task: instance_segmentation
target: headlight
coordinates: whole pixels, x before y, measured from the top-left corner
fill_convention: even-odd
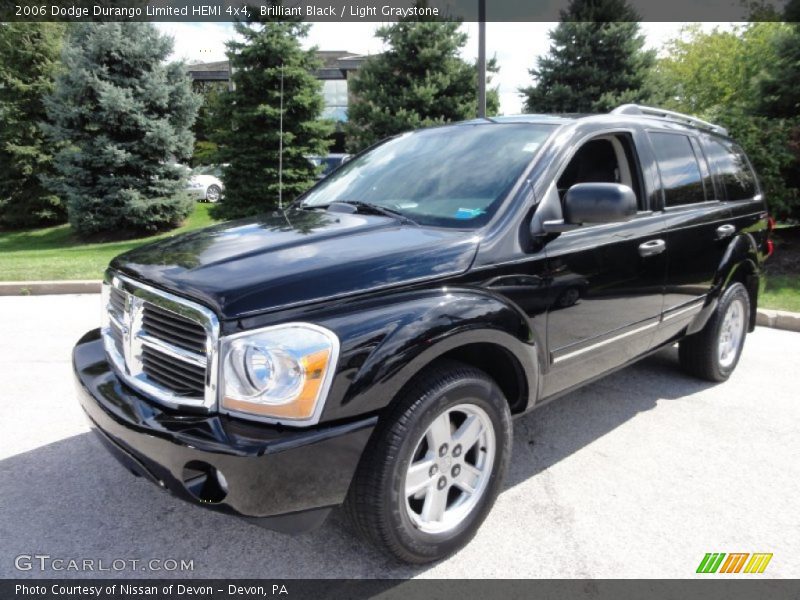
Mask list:
[[[339,345],[337,336],[329,330],[311,324],[295,323],[270,327],[232,336],[222,340],[221,363],[221,406],[223,411],[272,420],[296,421],[311,425],[318,421],[338,357]]]

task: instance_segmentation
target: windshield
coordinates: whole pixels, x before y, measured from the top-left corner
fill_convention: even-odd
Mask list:
[[[193,169],[192,172],[193,175],[211,175],[217,177],[221,177],[222,167],[219,165],[202,165]]]
[[[554,129],[553,125],[535,124],[481,124],[419,130],[390,140],[363,155],[348,162],[304,197],[301,205],[305,207],[325,207],[336,201],[370,203],[396,211],[424,225],[466,228],[475,228],[485,224],[530,162],[534,154]]]
[[[323,171],[323,175],[327,175],[337,167],[343,162],[343,156],[328,156],[323,159],[322,163],[324,166]]]

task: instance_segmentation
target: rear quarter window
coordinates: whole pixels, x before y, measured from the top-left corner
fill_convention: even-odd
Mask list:
[[[733,142],[711,138],[705,138],[704,145],[709,161],[723,199],[730,201],[752,199],[757,193],[756,178],[742,148]]]
[[[665,206],[669,207],[702,202],[706,200],[703,179],[698,161],[689,137],[681,134],[671,133],[649,132],[661,178],[664,195]]]

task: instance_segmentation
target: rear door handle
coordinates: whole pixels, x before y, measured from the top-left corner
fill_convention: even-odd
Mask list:
[[[664,240],[660,239],[655,239],[643,243],[639,245],[638,250],[641,257],[648,257],[660,254],[666,249],[666,244]]]
[[[735,225],[730,224],[725,224],[720,226],[716,229],[717,239],[723,239],[732,236],[736,231]]]

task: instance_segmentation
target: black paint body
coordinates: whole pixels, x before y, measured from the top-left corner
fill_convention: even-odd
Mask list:
[[[731,279],[742,281],[751,292],[754,320],[760,266],[767,254],[767,211],[761,195],[735,202],[716,200],[665,209],[659,172],[648,131],[677,131],[700,142],[705,133],[667,120],[608,115],[571,120],[545,118],[555,129],[488,224],[477,230],[417,227],[382,216],[290,209],[286,213],[216,226],[137,249],[112,261],[111,269],[148,284],[197,301],[218,314],[222,336],[287,321],[308,321],[335,331],[341,342],[340,358],[319,426],[304,429],[254,423],[214,414],[169,411],[136,394],[119,382],[107,364],[96,331],[86,335],[75,349],[74,360],[83,406],[96,426],[178,495],[191,499],[183,490],[181,468],[194,458],[222,468],[232,491],[221,505],[243,515],[267,516],[328,507],[343,501],[358,460],[382,411],[423,367],[445,355],[473,363],[497,379],[516,415],[701,329]],[[543,221],[560,217],[554,183],[570,158],[587,139],[604,134],[626,135],[635,146],[640,210],[631,221],[580,227],[563,233],[542,233]],[[666,252],[644,258],[639,245],[656,238],[666,241]],[[735,227],[734,235],[719,239],[715,232],[723,224]],[[498,127],[497,123],[482,122],[454,126]]]

